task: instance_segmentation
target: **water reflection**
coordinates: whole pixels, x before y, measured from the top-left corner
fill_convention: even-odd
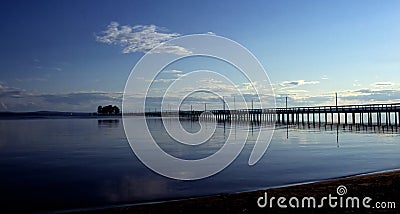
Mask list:
[[[291,132],[295,133],[301,130],[306,130],[322,132],[333,133],[336,135],[335,142],[337,148],[340,148],[340,135],[343,133],[368,134],[378,134],[376,135],[385,134],[383,135],[391,134],[398,135],[400,130],[396,127],[381,126],[353,125],[324,124],[319,124],[318,126],[309,124],[307,125],[291,125],[287,124],[281,124],[276,126],[276,130],[285,129],[286,139],[289,140]],[[232,132],[235,140],[236,140],[238,128],[244,134],[243,130],[249,130],[249,135],[252,136],[261,129],[270,128],[272,123],[262,121],[224,120],[216,120],[218,127],[217,132],[221,132],[215,136],[222,136],[224,140]],[[197,132],[200,129],[199,120],[180,119],[181,124],[186,131],[193,133]],[[160,131],[161,130],[164,132],[161,118],[152,118],[148,120],[149,127],[154,133],[154,130]],[[210,155],[217,150],[214,150],[202,155],[204,156]],[[213,138],[212,137],[211,142],[218,142],[220,141]],[[164,133],[162,137],[169,135]],[[167,120],[169,118],[163,118]],[[157,139],[157,134],[155,134],[155,135]],[[214,149],[220,148],[218,147]],[[168,149],[166,149],[169,153]]]
[[[99,119],[98,122],[98,127],[101,128],[118,128],[120,124],[120,119]]]
[[[232,130],[232,126],[226,122],[217,123],[217,128],[210,138],[203,143],[198,145],[189,145],[181,143],[177,141],[172,137],[169,134],[164,126],[163,121],[159,118],[146,118],[147,125],[155,142],[167,153],[175,157],[188,160],[202,159],[211,155],[218,151],[224,144],[227,138],[230,134]],[[197,133],[200,129],[200,125],[199,121],[183,119],[181,119],[180,124],[187,132],[192,133]],[[203,127],[205,129],[211,129],[214,127],[212,125],[206,122]],[[165,123],[169,125],[169,118],[165,118]]]
[[[275,129],[281,129],[285,128],[286,134],[286,139],[289,140],[291,132],[297,132],[300,130],[307,130],[322,131],[331,132],[336,134],[336,145],[338,149],[340,146],[340,136],[342,132],[347,133],[352,132],[356,134],[369,134],[398,135],[400,134],[400,130],[397,126],[369,125],[353,125],[324,124],[320,122],[318,126],[309,124],[303,125],[296,125],[285,123],[287,124],[277,124]],[[237,130],[238,129],[247,129],[250,131],[250,135],[253,136],[254,132],[264,128],[271,128],[271,123],[263,121],[224,120],[223,120],[215,120],[219,126],[223,131],[224,140],[228,134],[227,131],[231,131],[233,128],[234,134],[235,139]],[[183,127],[189,132],[196,132],[200,128],[198,120],[181,120]],[[154,121],[162,120],[159,118]],[[162,127],[161,124],[158,128]],[[188,128],[188,124],[191,126]]]
[[[134,174],[135,175],[126,175],[118,179],[111,179],[103,181],[100,194],[105,196],[110,203],[125,202],[130,202],[138,200],[150,200],[155,197],[167,197],[169,192],[168,185],[168,180],[164,179],[161,177],[155,177],[151,179],[148,177],[139,176]]]
[[[319,180],[374,171],[400,168],[400,133],[394,132],[371,127],[346,128],[335,126],[318,127],[314,128],[291,126],[277,126],[271,144],[262,159],[254,166],[248,166],[248,160],[254,146],[257,130],[265,130],[268,126],[262,123],[236,122],[217,123],[217,129],[211,141],[195,149],[175,143],[165,135],[161,120],[156,118],[148,120],[148,124],[163,149],[179,157],[197,159],[213,153],[226,141],[226,136],[232,134],[239,140],[247,138],[246,145],[239,157],[225,170],[207,179],[190,182],[168,179],[151,171],[139,161],[132,151],[125,137],[121,119],[107,118],[89,118],[87,119],[58,119],[14,120],[0,121],[0,188],[3,196],[0,201],[0,213],[7,213],[7,208],[16,212],[88,207],[125,203],[136,203],[146,201],[156,201],[168,198],[187,197],[252,190],[280,185]],[[198,130],[198,123],[188,121],[181,121],[188,130]],[[131,123],[140,124],[140,118],[131,117]],[[242,136],[249,130],[254,130],[254,135]]]

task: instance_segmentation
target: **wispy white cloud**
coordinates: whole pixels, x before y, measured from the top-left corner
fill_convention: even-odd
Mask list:
[[[349,104],[360,104],[381,103],[390,103],[399,102],[400,100],[400,89],[358,89],[360,90],[349,91],[346,93],[342,93],[344,94],[340,97],[344,100]]]
[[[46,81],[49,79],[43,78],[16,78],[15,80],[18,82],[25,82],[40,81]]]
[[[197,81],[200,83],[204,83],[211,84],[215,86],[217,84],[222,84],[223,82],[222,80],[218,80],[211,78],[209,79],[202,79]],[[221,85],[217,86],[220,87],[220,86]]]
[[[287,92],[289,94],[298,94],[305,93],[309,93],[309,91],[307,90],[299,90],[295,89],[291,90],[293,89],[289,89],[284,91]]]
[[[386,87],[393,86],[396,84],[392,82],[375,82],[371,84],[371,86],[380,87]]]
[[[177,33],[169,33],[165,32],[164,28],[161,28],[154,25],[138,25],[132,26],[126,25],[120,26],[119,22],[111,22],[107,27],[107,29],[103,31],[98,35],[96,35],[96,40],[103,43],[110,44],[119,45],[123,47],[122,53],[128,53],[141,52],[145,53],[149,51],[162,43],[174,38],[175,38],[181,35]],[[181,55],[190,54],[190,51],[182,47],[176,45],[172,45],[164,45],[158,48],[155,53],[169,53]]]
[[[358,81],[360,80],[354,80],[353,86],[355,87],[359,87],[362,86],[360,82]]]
[[[25,93],[25,91],[21,89],[13,87],[10,87],[6,85],[0,83],[0,98],[5,99],[3,98],[10,97],[17,97]]]
[[[148,81],[149,81],[153,83],[166,83],[174,81],[179,81],[176,79],[166,79],[162,78],[164,79],[159,78],[161,79],[147,80]]]
[[[39,71],[55,72],[60,72],[64,70],[60,67],[51,67],[40,65],[36,65],[34,68]]]
[[[50,69],[53,69],[51,70],[58,71],[62,71],[62,68],[56,67],[54,67]]]
[[[174,74],[178,73],[182,73],[182,70],[173,69],[171,70],[165,70],[161,72],[165,73],[163,72],[168,73],[174,73]]]
[[[293,80],[291,81],[284,81],[280,83],[279,84],[280,87],[286,88],[290,88],[306,85],[313,85],[321,83],[318,81],[313,81],[297,80]]]
[[[339,105],[346,105],[365,104],[388,103],[396,103],[400,102],[400,89],[368,89],[363,89],[340,91],[338,93]],[[333,91],[329,93],[319,94],[298,94],[289,96],[289,102],[291,106],[313,106],[330,105],[334,105],[335,101],[335,96]],[[277,102],[278,106],[284,106],[284,101],[277,95]]]
[[[96,106],[109,104],[121,106],[122,96],[121,92],[86,91],[67,93],[58,93],[54,94],[46,93],[33,93],[20,88],[12,87],[2,84],[0,84],[0,111],[34,111],[43,110],[66,111],[71,111],[90,112],[95,111]]]

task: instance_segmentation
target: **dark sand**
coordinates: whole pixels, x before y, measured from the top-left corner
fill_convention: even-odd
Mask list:
[[[394,171],[364,175],[299,185],[241,193],[219,195],[206,197],[179,200],[156,203],[109,208],[98,210],[86,211],[86,213],[212,213],[291,213],[295,212],[308,213],[394,213],[400,213],[400,170]],[[375,207],[375,202],[395,202],[396,208],[388,209],[372,209],[330,208],[326,200],[324,208],[315,208],[311,209],[301,208],[288,208],[284,209],[278,207],[275,200],[274,208],[269,208],[269,204],[264,208],[259,208],[256,200],[267,192],[268,198],[275,197],[277,198],[282,196],[287,198],[286,205],[292,196],[301,199],[304,197],[316,197],[318,206],[322,197],[328,197],[330,193],[332,196],[337,197],[337,187],[341,185],[347,186],[347,194],[343,195],[344,200],[348,197],[360,197],[360,207],[362,207],[362,199],[367,196],[372,198],[370,205]]]

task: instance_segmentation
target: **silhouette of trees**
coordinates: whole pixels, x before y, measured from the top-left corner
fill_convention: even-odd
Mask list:
[[[115,106],[112,108],[114,108],[114,112],[115,114],[119,114],[120,112],[120,111],[119,107]]]
[[[97,111],[98,114],[107,115],[113,115],[120,114],[120,111],[119,107],[110,105],[106,105],[108,106],[98,106]]]

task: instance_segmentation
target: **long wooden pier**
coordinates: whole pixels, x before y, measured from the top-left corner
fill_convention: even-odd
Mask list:
[[[200,119],[214,119],[218,121],[231,120],[244,120],[279,124],[311,126],[331,125],[336,124],[336,125],[353,126],[355,125],[368,126],[400,127],[400,103],[396,103],[392,104],[379,104],[357,105],[329,106],[301,107],[280,108],[262,109],[248,109],[226,110],[189,111],[171,112],[145,112],[146,116],[177,116],[185,118]]]

